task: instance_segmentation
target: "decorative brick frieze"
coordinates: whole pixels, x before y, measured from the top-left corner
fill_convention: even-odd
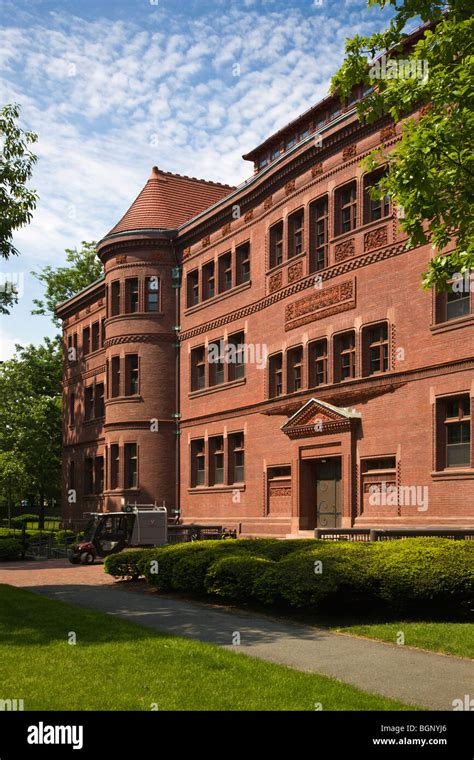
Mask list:
[[[270,276],[269,281],[269,292],[272,293],[279,289],[281,289],[283,284],[283,278],[282,271],[279,271]]]
[[[387,141],[395,137],[396,137],[396,128],[394,124],[390,124],[380,130],[380,134],[379,136],[381,144]]]
[[[204,248],[210,245],[211,240],[210,239],[210,235],[208,235],[203,238],[202,237],[201,244],[202,248]]]
[[[299,279],[303,276],[303,262],[299,261],[288,267],[288,283],[291,283]]]
[[[184,260],[188,259],[191,254],[191,247],[186,247],[183,251],[183,260]]]
[[[311,172],[311,176],[314,178],[319,176],[323,174],[323,163],[319,163],[312,167]]]
[[[292,179],[285,184],[285,194],[288,195],[295,191],[296,187],[296,183],[295,179]]]
[[[224,237],[229,234],[231,233],[231,223],[229,222],[223,226],[221,231],[222,237]]]
[[[339,284],[321,289],[314,293],[296,301],[286,306],[285,311],[285,330],[287,331],[324,317],[354,308],[356,304],[355,289],[355,280],[349,280]]]
[[[388,244],[388,230],[387,225],[365,233],[364,238],[364,251],[366,251],[384,246]]]
[[[355,241],[352,237],[351,239],[340,242],[335,245],[335,261],[339,262],[351,257],[355,255]]]
[[[342,159],[344,162],[350,159],[355,157],[357,152],[357,147],[355,143],[352,144],[344,148],[342,152]]]
[[[244,222],[246,223],[250,222],[253,218],[254,217],[254,213],[253,209],[248,211],[247,211],[244,216]]]
[[[264,210],[267,210],[271,208],[273,204],[273,196],[268,196],[265,200],[263,206]]]

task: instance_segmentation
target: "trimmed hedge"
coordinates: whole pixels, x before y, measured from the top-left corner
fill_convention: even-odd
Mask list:
[[[422,608],[457,609],[460,605],[468,607],[474,605],[474,541],[437,538],[420,538],[397,541],[378,542],[374,546],[372,563],[374,575],[378,582],[378,593],[381,599],[385,600],[397,609],[416,610]]]
[[[209,567],[204,580],[204,587],[207,593],[227,599],[241,601],[247,601],[252,597],[255,581],[264,574],[268,567],[274,565],[273,561],[267,558],[242,553],[231,556],[225,556],[215,562]]]
[[[316,609],[337,596],[338,602],[346,606],[354,604],[358,605],[363,601],[368,601],[374,596],[375,580],[371,573],[371,561],[372,545],[353,542],[330,542],[322,540],[313,541],[313,545],[282,560],[274,568],[270,568],[257,582],[254,593],[257,599],[266,604],[285,603],[291,606]]]
[[[142,572],[138,564],[139,560],[145,559],[147,553],[155,550],[149,550],[137,548],[128,549],[108,555],[104,561],[104,571],[114,577],[136,580],[142,576]]]
[[[334,606],[360,609],[365,606],[391,606],[400,611],[413,611],[423,608],[434,613],[472,605],[474,584],[474,542],[422,537],[372,543],[316,540],[240,539],[236,541],[202,541],[148,549],[128,550],[106,558],[105,570],[115,577],[137,577],[144,575],[148,583],[162,591],[178,591],[184,594],[217,596],[228,599],[256,601],[265,605],[281,605],[312,610]]]
[[[0,561],[5,561],[19,558],[21,554],[21,543],[17,540],[13,538],[5,538],[0,541]]]

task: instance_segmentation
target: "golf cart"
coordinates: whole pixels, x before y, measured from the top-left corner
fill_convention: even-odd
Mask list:
[[[73,564],[93,564],[97,557],[105,557],[126,548],[137,547],[151,547],[167,544],[167,511],[164,506],[148,505],[125,505],[124,510],[119,512],[95,513],[87,513],[90,517],[82,539],[71,547],[68,554],[69,561]]]

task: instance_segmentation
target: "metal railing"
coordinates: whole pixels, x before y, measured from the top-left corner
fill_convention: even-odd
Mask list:
[[[369,542],[380,541],[386,541],[414,537],[437,537],[448,538],[454,540],[474,540],[474,528],[392,528],[381,529],[359,528],[340,528],[322,529],[316,528],[314,532],[314,538],[319,539],[338,541],[343,540]]]

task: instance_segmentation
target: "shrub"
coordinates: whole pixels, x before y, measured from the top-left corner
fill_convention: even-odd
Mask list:
[[[460,604],[467,607],[472,606],[474,587],[474,542],[466,540],[457,540],[419,537],[393,541],[379,542],[375,544],[373,554],[373,573],[378,585],[378,593],[380,598],[387,601],[398,610],[416,610],[427,607],[433,611],[455,610]]]
[[[21,554],[21,542],[13,538],[5,538],[0,541],[0,561],[5,561],[19,558]]]
[[[124,578],[136,580],[143,574],[138,564],[139,560],[144,559],[153,549],[132,548],[108,555],[105,559],[104,564],[104,571],[116,578]]]
[[[11,519],[11,523],[20,525],[24,522],[30,522],[32,521],[37,522],[39,519],[39,515],[35,514],[24,514],[22,515],[18,515],[12,518]]]
[[[275,562],[265,567],[263,572],[255,578],[252,591],[255,598],[264,605],[272,605],[284,602],[281,592],[281,586],[279,578],[280,564]]]
[[[264,557],[255,556],[245,553],[222,557],[212,564],[207,571],[204,581],[204,586],[207,593],[212,594],[228,599],[243,601],[250,599],[253,594],[254,583],[265,571],[267,567],[273,564],[271,560]]]
[[[372,546],[362,543],[314,541],[313,547],[304,549],[289,556],[279,562],[275,574],[268,577],[272,588],[267,594],[262,586],[267,576],[263,577],[255,590],[258,598],[276,601],[279,597],[291,606],[317,608],[328,602],[337,595],[338,604],[358,603],[364,596],[372,596],[374,581],[370,571],[371,565],[370,561]],[[278,598],[274,593],[278,590]]]
[[[228,556],[236,554],[247,554],[243,546],[239,546],[239,541],[224,541],[219,540],[199,542],[198,548],[193,552],[187,552],[178,558],[172,572],[171,585],[173,590],[189,593],[205,594],[205,580],[206,574],[211,565],[223,555]]]
[[[202,545],[216,542],[204,541],[206,542],[194,542],[171,545],[155,548],[150,551],[149,555],[138,561],[139,568],[149,584],[155,586],[161,591],[170,591],[172,588],[172,579],[173,571],[178,561],[189,554],[201,551]],[[155,565],[151,564],[158,561],[157,572],[155,572]]]
[[[272,560],[278,561],[288,555],[306,548],[311,548],[315,543],[315,539],[288,539],[284,540],[273,538],[256,538],[254,539],[238,539],[237,543],[239,547],[248,551],[255,555],[262,556]]]

